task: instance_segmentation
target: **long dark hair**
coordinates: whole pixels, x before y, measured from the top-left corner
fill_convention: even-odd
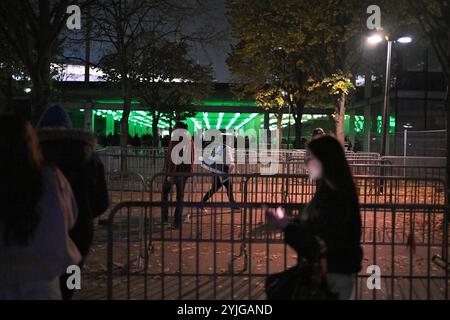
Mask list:
[[[0,149],[2,154],[0,158],[0,224],[3,230],[3,241],[8,245],[15,244],[22,245],[26,245],[33,236],[39,221],[39,216],[37,210],[37,205],[43,191],[42,166],[42,157],[35,132],[29,122],[16,116],[2,116],[0,119]]]
[[[313,140],[309,143],[307,147],[310,151],[322,164],[322,178],[317,192],[321,192],[328,189],[338,193],[348,199],[358,201],[356,189],[351,171],[345,156],[345,153],[342,145],[334,137],[328,136],[324,136]]]

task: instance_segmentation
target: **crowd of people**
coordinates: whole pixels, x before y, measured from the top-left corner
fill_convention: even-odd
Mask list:
[[[151,134],[144,134],[140,136],[138,134],[134,134],[133,136],[129,134],[127,140],[127,145],[135,147],[157,147],[159,148],[168,146],[170,138],[170,136],[163,136],[159,135],[155,140]],[[97,144],[102,147],[115,146],[120,146],[120,134],[117,133],[113,134],[110,133],[106,135],[101,132],[97,132]]]
[[[47,109],[34,129],[29,122],[18,116],[6,115],[0,117],[0,145],[3,155],[0,159],[0,168],[2,175],[0,182],[0,299],[71,299],[74,291],[69,289],[67,267],[77,265],[81,269],[92,245],[94,231],[93,220],[107,210],[109,203],[103,166],[95,152],[96,144],[95,136],[91,133],[74,129],[67,113],[57,105]]]

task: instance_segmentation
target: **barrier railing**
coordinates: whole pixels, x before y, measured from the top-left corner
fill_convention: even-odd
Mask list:
[[[174,230],[160,223],[162,208],[168,208],[171,217],[177,204],[172,202],[125,202],[116,206],[111,212],[108,225],[107,284],[107,299],[265,299],[264,280],[268,274],[281,271],[296,263],[297,256],[283,241],[283,234],[268,226],[265,212],[261,204],[253,203],[242,204],[239,211],[233,211],[229,203],[184,203],[185,217],[190,217],[179,229]],[[411,205],[363,204],[361,208],[362,228],[361,242],[364,250],[364,256],[361,272],[357,275],[354,295],[354,299],[448,299],[449,289],[449,266],[435,264],[437,257],[448,257],[448,215],[443,205]],[[369,266],[379,266],[381,273],[381,290],[372,290],[366,283],[371,274],[366,272]],[[141,265],[132,265],[138,247],[135,236],[143,227],[144,256]],[[126,242],[115,240],[116,224],[117,217],[126,217],[127,225]],[[282,204],[294,219],[302,214],[303,205]],[[134,222],[136,216],[141,216],[143,211],[144,223],[139,225]],[[125,269],[117,267],[122,265],[134,267]],[[280,204],[268,204],[269,207],[275,208]]]
[[[310,181],[308,176],[293,173],[263,176],[258,174],[243,174],[221,175],[209,173],[197,173],[187,174],[177,173],[170,176],[175,177],[184,177],[186,182],[184,200],[191,202],[201,202],[205,195],[212,187],[215,177],[223,179],[229,178],[233,191],[233,198],[238,203],[287,203],[304,204],[310,201],[315,192],[316,184]],[[441,179],[422,178],[367,176],[355,176],[354,178],[359,194],[361,203],[402,204],[422,204],[426,205],[445,204],[445,184]],[[162,188],[166,175],[160,172],[147,182],[147,189],[150,195],[150,201],[156,201],[161,200]],[[230,201],[225,187],[214,196],[213,201],[225,202]]]

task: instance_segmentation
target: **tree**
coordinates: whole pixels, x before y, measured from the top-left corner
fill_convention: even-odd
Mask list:
[[[210,66],[203,66],[196,63],[189,55],[189,47],[187,43],[179,41],[169,41],[165,39],[161,39],[158,41],[152,41],[152,46],[144,54],[138,69],[138,77],[140,80],[137,89],[139,96],[147,106],[152,116],[152,126],[153,144],[156,145],[158,137],[158,122],[165,117],[171,124],[173,119],[178,120],[184,120],[185,118],[193,115],[192,106],[194,102],[198,102],[206,98],[211,89],[212,81],[212,70]]]
[[[339,141],[344,145],[344,121],[348,97],[354,87],[352,83],[352,75],[360,66],[362,59],[362,46],[364,42],[363,37],[367,30],[365,26],[365,16],[360,14],[370,3],[365,1],[355,0],[336,0],[334,1],[317,1],[314,6],[308,7],[307,12],[308,22],[303,25],[304,33],[308,35],[306,45],[305,54],[310,65],[312,78],[326,87],[335,107],[333,117],[336,127],[336,135]]]
[[[122,170],[126,171],[127,167],[126,156],[126,149],[128,137],[128,125],[134,86],[133,80],[136,79],[138,61],[149,45],[148,43],[140,43],[139,40],[145,32],[151,32],[152,18],[161,1],[155,0],[104,0],[94,3],[90,8],[93,34],[96,41],[104,43],[106,49],[99,65],[105,73],[105,80],[113,82],[119,83],[121,87],[123,103],[123,109],[121,121],[121,133],[120,144],[122,148]]]
[[[128,122],[131,109],[132,97],[136,97],[136,86],[140,84],[139,68],[147,51],[152,49],[153,43],[165,39],[172,39],[176,41],[200,41],[206,39],[203,33],[196,29],[187,32],[184,24],[189,17],[203,14],[203,0],[187,0],[182,2],[174,0],[102,0],[94,3],[90,6],[92,26],[93,41],[101,43],[105,49],[99,65],[106,74],[106,79],[120,84],[123,98],[123,109],[121,123],[121,135],[120,142],[122,153],[122,170],[126,171],[127,167],[126,158],[126,149],[128,133]]]
[[[309,73],[309,67],[306,62],[303,47],[306,42],[306,36],[303,32],[302,27],[306,17],[303,12],[310,3],[295,0],[279,1],[272,0],[266,1],[259,1],[253,0],[247,1],[242,0],[232,2],[228,14],[233,37],[240,41],[233,47],[227,62],[235,78],[234,91],[239,98],[249,95],[256,99],[257,103],[265,109],[275,108],[278,114],[278,131],[280,136],[280,123],[283,107],[289,106],[294,115],[296,136],[295,146],[300,147],[302,131],[301,122],[305,107],[309,98],[308,85]]]
[[[365,3],[358,0],[316,1],[312,6],[310,1],[303,0],[269,1],[234,1],[229,12],[233,34],[239,41],[228,60],[231,70],[237,77],[240,91],[256,95],[261,91],[277,92],[285,104],[293,109],[296,126],[296,142],[300,144],[301,130],[301,121],[305,106],[312,101],[317,101],[316,91],[310,90],[311,82],[329,84],[332,79],[338,81],[329,87],[332,88],[351,83],[349,77],[360,61],[362,38],[365,26],[364,16],[360,14]],[[329,96],[333,98],[331,102],[326,98],[335,109],[334,117],[338,139],[344,144],[344,125],[345,107],[350,90],[343,90],[337,96],[335,91],[331,91]]]
[[[0,113],[7,113],[12,110],[13,98],[17,90],[21,88],[21,87],[18,83],[13,77],[19,77],[25,81],[26,77],[23,66],[6,40],[0,34],[0,96],[3,96],[4,102],[4,106],[0,109]]]
[[[3,33],[7,41],[25,68],[31,79],[32,85],[32,117],[35,122],[48,105],[50,93],[51,69],[50,71],[51,60],[60,44],[59,37],[68,17],[67,11],[67,7],[72,4],[76,4],[82,6],[87,1],[49,0],[41,0],[37,1],[27,0],[18,0],[14,1],[0,1],[0,32]]]

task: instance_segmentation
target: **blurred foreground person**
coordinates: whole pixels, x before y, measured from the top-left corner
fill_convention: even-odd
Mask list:
[[[5,116],[0,118],[0,149],[2,153],[0,160],[0,170],[2,179],[0,179],[0,300],[7,299],[61,299],[61,294],[59,286],[59,276],[66,272],[67,266],[80,263],[81,257],[75,245],[69,237],[68,233],[75,223],[77,212],[76,204],[71,191],[70,185],[60,171],[53,167],[44,165],[35,134],[30,124],[26,121],[14,116]]]
[[[336,139],[330,136],[324,136],[311,141],[308,146],[310,153],[306,163],[311,179],[317,181],[317,189],[313,198],[297,220],[290,222],[282,208],[278,208],[272,215],[273,222],[285,232],[285,242],[295,249],[300,259],[305,259],[310,262],[321,260],[321,275],[326,281],[329,290],[336,295],[338,299],[346,300],[351,298],[356,274],[361,269],[362,249],[360,244],[361,230],[361,222],[358,198],[355,185],[341,145]]]
[[[109,203],[103,165],[95,151],[96,145],[95,135],[91,132],[73,129],[72,123],[66,112],[60,106],[52,106],[44,113],[37,125],[39,141],[45,161],[57,166],[63,173],[71,185],[78,207],[79,214],[74,228],[70,231],[70,236],[77,246],[83,258],[80,267],[84,264],[85,259],[89,252],[93,240],[94,228],[93,220],[107,210]],[[66,283],[68,275],[64,274],[61,278],[61,288],[64,300],[71,299],[74,291],[67,289]]]
[[[168,150],[165,161],[164,170],[166,174],[163,185],[162,196],[162,201],[167,203],[173,184],[176,188],[176,199],[177,205],[175,210],[174,219],[171,228],[176,229],[180,228],[182,216],[185,186],[187,181],[188,176],[187,175],[193,172],[194,160],[195,153],[194,144],[192,138],[187,130],[188,126],[181,122],[177,122],[174,127],[174,130],[183,130],[184,137],[188,142],[190,150],[186,150],[185,148],[181,149],[179,156],[182,157],[185,152],[190,152],[190,163],[175,164],[172,160],[172,150],[182,141],[174,141],[170,140]],[[168,206],[162,206],[162,223],[167,224],[169,223]],[[170,174],[182,174],[180,176]]]

